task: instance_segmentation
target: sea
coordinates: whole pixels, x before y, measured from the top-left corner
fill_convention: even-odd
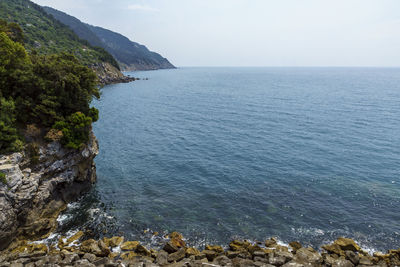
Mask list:
[[[164,235],[174,231],[182,232],[189,245],[201,247],[206,243],[226,245],[233,239],[246,239],[254,242],[276,237],[283,243],[299,241],[305,246],[319,247],[343,236],[355,239],[367,251],[383,251],[400,247],[400,68],[293,68],[289,67],[265,68],[189,68],[125,73],[141,79],[131,83],[110,85],[102,88],[101,99],[92,103],[100,112],[100,118],[94,125],[93,129],[100,146],[100,152],[96,159],[98,181],[91,191],[76,203],[72,203],[59,219],[59,233],[69,233],[83,228],[95,237],[124,235],[126,240],[138,240],[152,247],[160,246]]]

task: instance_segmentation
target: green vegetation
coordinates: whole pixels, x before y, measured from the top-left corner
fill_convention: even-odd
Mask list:
[[[9,24],[0,20],[0,146],[0,152],[7,152],[20,150],[23,144],[22,139],[18,134],[18,126],[24,126],[30,124],[34,124],[48,129],[52,127],[62,131],[61,142],[68,147],[77,149],[88,140],[88,135],[92,122],[98,120],[98,110],[89,107],[92,97],[100,98],[96,75],[92,70],[81,64],[79,60],[71,54],[63,53],[48,55],[44,55],[34,52],[28,54],[21,42],[22,32],[17,24]]]
[[[8,184],[7,183],[6,175],[2,172],[0,172],[0,182],[4,184]]]
[[[115,59],[107,52],[103,48],[91,46],[86,40],[81,40],[72,30],[49,15],[38,5],[28,0],[2,0],[0,3],[0,18],[11,23],[8,25],[11,29],[17,24],[23,28],[24,35],[19,35],[18,29],[15,33],[17,38],[22,38],[25,43],[25,47],[29,51],[37,50],[39,54],[53,54],[63,52],[75,55],[82,64],[89,65],[103,62],[107,62],[119,69],[119,66]],[[2,26],[0,25],[0,31]]]

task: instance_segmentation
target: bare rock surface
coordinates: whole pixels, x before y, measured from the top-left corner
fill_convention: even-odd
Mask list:
[[[6,182],[0,182],[0,250],[6,248],[15,238],[34,239],[46,235],[56,227],[56,219],[59,213],[65,208],[67,203],[77,199],[81,194],[89,189],[96,179],[96,168],[93,160],[98,152],[98,145],[95,137],[91,132],[89,143],[79,150],[64,149],[59,142],[55,142],[36,146],[37,157],[33,160],[26,152],[0,156],[0,171],[6,175]]]

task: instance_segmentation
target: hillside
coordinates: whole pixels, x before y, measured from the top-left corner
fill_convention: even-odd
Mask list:
[[[123,70],[150,70],[175,68],[168,60],[157,53],[150,51],[143,45],[131,41],[126,37],[120,34],[103,28],[90,25],[84,23],[79,20],[78,19],[67,14],[49,7],[44,7],[45,11],[64,24],[68,25],[79,37],[86,40],[91,44],[95,46],[99,46],[103,48],[116,58]]]
[[[28,51],[36,50],[41,54],[50,54],[62,52],[67,52],[73,54],[85,65],[98,64],[103,62],[107,62],[119,69],[118,64],[112,56],[102,48],[98,47],[93,47],[88,41],[80,39],[72,30],[49,15],[38,5],[28,0],[2,0],[0,3],[0,18],[9,22],[13,22],[19,24],[23,30],[25,46]]]

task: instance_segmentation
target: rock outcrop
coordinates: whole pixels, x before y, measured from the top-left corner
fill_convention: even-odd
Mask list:
[[[89,67],[93,70],[94,70],[98,78],[99,82],[101,85],[105,85],[117,83],[128,83],[132,81],[135,81],[135,78],[127,76],[126,76],[120,71],[109,63],[97,63],[99,64],[94,64]]]
[[[81,150],[64,149],[59,142],[30,144],[29,149],[21,153],[15,153],[10,155],[0,156],[0,171],[6,175],[5,179],[0,184],[0,250],[6,248],[12,241],[20,239],[35,239],[47,235],[57,227],[56,219],[60,212],[65,208],[67,203],[77,199],[81,194],[89,189],[96,179],[96,168],[93,160],[98,152],[98,143],[92,132],[88,142]]]

